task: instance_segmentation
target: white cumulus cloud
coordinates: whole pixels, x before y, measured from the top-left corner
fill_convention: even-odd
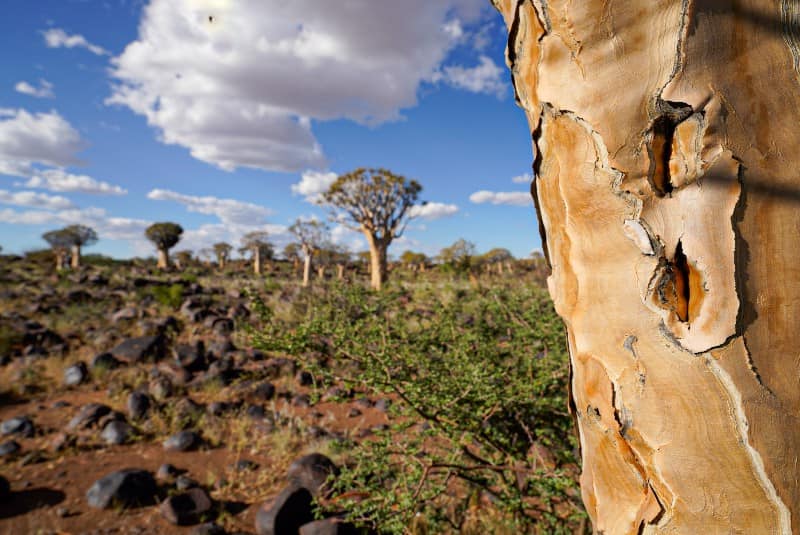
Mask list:
[[[316,203],[320,201],[322,194],[327,191],[336,180],[338,176],[335,172],[329,172],[307,171],[301,175],[301,181],[291,186],[292,193],[303,195],[308,202]]]
[[[422,219],[431,220],[439,219],[452,216],[457,213],[459,209],[456,205],[434,202],[429,202],[423,205],[415,205],[410,208],[408,212],[409,217],[418,217]]]
[[[27,191],[22,191],[12,192],[0,189],[0,204],[4,204],[25,207],[32,207],[59,210],[73,207],[73,203],[68,199],[62,196],[53,196],[37,192]]]
[[[24,183],[25,187],[38,188],[60,192],[71,192],[101,195],[123,195],[127,194],[127,190],[119,186],[97,180],[85,175],[78,175],[69,173],[61,169],[47,169],[36,173]]]
[[[88,41],[83,35],[77,34],[69,34],[61,28],[52,28],[42,32],[46,45],[50,48],[73,48],[77,47],[86,49],[96,55],[107,55],[110,53],[103,48]]]
[[[529,184],[533,181],[533,176],[530,174],[526,173],[526,174],[519,175],[511,178],[512,183]]]
[[[527,192],[498,192],[483,190],[472,193],[469,197],[470,201],[476,204],[480,204],[489,203],[495,205],[532,206],[532,196]]]
[[[472,67],[468,67],[457,65],[447,66],[443,68],[442,72],[437,78],[456,88],[475,93],[486,93],[502,98],[506,95],[508,83],[504,76],[505,68],[501,68],[489,56],[481,55],[478,64]]]
[[[30,176],[33,171],[33,165],[38,164],[54,167],[64,167],[81,163],[75,155],[87,146],[77,131],[56,111],[32,113],[22,109],[0,109],[0,173],[15,176]]]
[[[54,98],[53,84],[44,79],[40,79],[38,88],[26,81],[19,81],[15,86],[15,90],[20,93],[39,98]]]
[[[271,209],[262,206],[233,199],[227,199],[210,196],[197,196],[187,195],[168,190],[154,189],[148,193],[147,197],[152,200],[177,202],[184,205],[188,211],[217,216],[223,224],[250,226],[258,226],[266,223],[266,218],[273,213]]]
[[[229,171],[241,166],[288,172],[325,167],[323,151],[312,131],[312,121],[346,119],[369,125],[399,119],[402,110],[416,105],[419,84],[433,81],[459,37],[459,28],[477,21],[487,7],[484,0],[407,0],[391,2],[369,0],[329,1],[241,0],[234,2],[183,0],[153,0],[144,9],[138,36],[113,62],[113,77],[118,81],[107,103],[123,105],[147,118],[148,123],[159,131],[162,142],[187,147],[194,157]],[[460,80],[457,85],[472,91],[476,84]],[[454,80],[468,77],[453,70]]]

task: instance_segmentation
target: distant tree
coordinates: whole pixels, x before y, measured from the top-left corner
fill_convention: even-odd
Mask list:
[[[350,262],[351,254],[347,247],[339,244],[328,243],[323,245],[316,253],[315,258],[319,265],[319,269],[324,269],[325,266],[337,266],[337,279],[342,280],[344,277],[344,272],[346,265]]]
[[[284,247],[282,252],[282,256],[288,261],[292,262],[293,269],[297,269],[300,261],[302,252],[299,243],[291,242]]]
[[[227,261],[233,248],[230,244],[223,242],[218,242],[213,245],[213,250],[216,255],[219,268],[222,269],[224,268]]]
[[[92,245],[97,242],[98,238],[96,231],[90,227],[84,225],[74,224],[63,229],[65,233],[69,236],[69,244],[71,251],[71,267],[76,268],[80,267],[81,251],[82,247],[87,247]]]
[[[184,269],[189,266],[193,258],[193,254],[191,250],[181,250],[174,253],[176,264],[179,269]]]
[[[177,244],[180,240],[183,230],[181,226],[175,223],[169,222],[159,222],[151,225],[145,230],[145,237],[155,245],[158,252],[158,267],[164,269],[169,267],[169,250]]]
[[[56,261],[56,269],[60,271],[64,268],[65,260],[68,251],[72,244],[73,237],[64,229],[60,229],[47,232],[42,235],[42,237],[50,246]]]
[[[392,173],[384,169],[365,169],[361,168],[339,177],[322,197],[330,207],[336,220],[347,227],[363,233],[369,245],[371,281],[372,288],[379,290],[384,282],[387,272],[387,251],[393,240],[401,236],[410,217],[410,209],[415,205],[422,187],[418,182]]]
[[[405,267],[417,270],[424,271],[428,260],[427,256],[422,253],[407,250],[401,254],[400,261]]]
[[[475,244],[463,239],[459,239],[450,246],[442,249],[439,254],[439,259],[440,263],[449,268],[461,272],[468,271],[472,264],[472,260],[476,253],[476,249]]]
[[[274,250],[273,246],[270,242],[268,233],[264,231],[254,231],[245,235],[242,239],[242,248],[250,252],[253,263],[253,269],[255,274],[260,274],[262,270],[262,261],[266,259],[271,259],[274,254]]]
[[[496,266],[498,273],[503,274],[503,265],[510,266],[510,263],[514,258],[510,251],[504,248],[494,248],[482,255],[481,259],[489,266]]]
[[[295,237],[304,256],[303,287],[308,286],[312,257],[327,241],[328,229],[327,225],[322,222],[315,220],[303,220],[297,219],[289,228],[289,232]]]

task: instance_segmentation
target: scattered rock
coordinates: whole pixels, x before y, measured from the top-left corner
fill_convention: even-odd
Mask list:
[[[336,518],[329,518],[327,519],[317,520],[304,525],[299,528],[299,535],[357,535],[361,532],[352,524],[348,523]]]
[[[173,386],[171,381],[167,378],[163,376],[159,376],[151,381],[148,386],[148,391],[155,400],[162,401],[170,397],[173,393]]]
[[[117,368],[121,366],[122,362],[117,359],[110,353],[102,353],[94,357],[90,365],[92,370],[112,370]]]
[[[201,442],[201,438],[195,431],[184,430],[173,435],[163,442],[164,449],[168,451],[188,451],[199,446]]]
[[[264,382],[260,384],[253,390],[252,395],[259,400],[268,401],[275,397],[276,389],[274,385],[270,382]]]
[[[129,363],[136,363],[148,360],[157,361],[164,357],[164,351],[165,339],[159,335],[154,336],[144,336],[125,340],[109,352],[116,358]]]
[[[4,458],[11,457],[17,454],[21,450],[21,446],[17,442],[13,440],[9,440],[0,444],[0,458]]]
[[[151,399],[148,394],[140,391],[134,391],[128,396],[127,403],[128,416],[133,420],[140,420],[146,417],[149,410],[152,405]]]
[[[27,438],[33,437],[35,432],[35,428],[31,419],[26,416],[19,416],[3,421],[0,425],[0,435],[18,435]]]
[[[326,482],[329,476],[338,476],[339,470],[333,461],[323,454],[313,453],[302,457],[294,461],[290,466],[287,473],[287,478],[290,483],[308,490],[315,497],[321,495],[325,489]]]
[[[175,483],[175,488],[180,491],[184,491],[195,487],[199,487],[199,483],[193,479],[185,475],[181,474],[176,478]]]
[[[175,478],[181,474],[181,471],[171,464],[167,463],[161,465],[158,469],[156,473],[156,479],[162,481],[166,481]]]
[[[94,508],[105,509],[112,507],[131,507],[154,504],[157,491],[156,482],[148,471],[133,469],[127,469],[111,473],[95,482],[87,492],[86,496],[89,506]]]
[[[234,471],[240,472],[245,471],[249,471],[257,469],[259,465],[253,461],[245,459],[240,459],[242,460],[237,461],[233,466]]]
[[[374,407],[378,410],[382,412],[387,412],[389,408],[391,405],[391,400],[384,398],[382,398],[375,401]]]
[[[0,500],[5,500],[11,493],[10,485],[8,481],[4,476],[0,476]]]
[[[81,407],[78,412],[70,421],[67,425],[67,430],[71,431],[88,428],[98,423],[101,418],[111,412],[111,408],[106,405],[98,403],[91,403]]]
[[[138,316],[138,311],[133,307],[125,307],[112,314],[110,318],[111,322],[115,324],[125,320],[135,320]]]
[[[353,408],[350,408],[347,414],[348,417],[352,418],[360,416],[363,414],[362,411],[355,407],[351,407]]]
[[[131,426],[123,421],[113,420],[106,424],[101,433],[101,438],[106,444],[113,445],[118,445],[126,443],[132,431]]]
[[[297,394],[292,398],[291,403],[294,407],[306,408],[311,406],[310,397],[306,394]]]
[[[191,535],[224,535],[225,531],[222,527],[212,522],[202,524],[197,526],[192,530]]]
[[[194,344],[178,344],[173,350],[173,355],[176,361],[182,368],[191,372],[198,372],[207,369],[207,364],[204,345],[202,341],[198,341]]]
[[[298,533],[300,527],[314,521],[313,507],[312,503],[313,497],[307,489],[301,487],[291,486],[282,491],[271,503],[263,505],[256,514],[255,528],[258,535],[277,535]]]
[[[65,386],[70,387],[80,385],[88,379],[88,369],[86,365],[83,361],[78,361],[78,362],[68,367],[64,371],[64,377],[63,382]]]
[[[309,386],[313,385],[314,381],[313,375],[307,371],[299,371],[296,375],[296,381],[299,386]]]
[[[180,494],[168,497],[160,506],[159,509],[163,517],[172,524],[179,525],[190,525],[199,521],[200,517],[211,509],[212,505],[211,499],[204,489],[196,487],[188,490]]]

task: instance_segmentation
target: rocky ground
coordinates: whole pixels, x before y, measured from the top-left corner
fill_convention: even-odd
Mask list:
[[[266,354],[251,347],[246,329],[257,326],[250,294],[262,291],[263,281],[246,276],[216,276],[208,270],[197,275],[151,272],[144,268],[115,269],[93,266],[59,276],[6,260],[0,286],[0,533],[255,533],[345,533],[347,526],[326,521],[311,524],[311,498],[324,493],[323,480],[336,470],[331,444],[344,438],[367,439],[376,428],[387,425],[389,400],[372,398],[331,384],[319,401],[311,395],[312,376],[283,355]],[[279,290],[276,299],[291,300],[290,290]]]

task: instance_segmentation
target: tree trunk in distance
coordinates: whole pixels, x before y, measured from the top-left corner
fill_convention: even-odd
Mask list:
[[[261,257],[260,248],[256,247],[253,250],[253,265],[254,273],[257,275],[261,274]]]
[[[800,65],[800,4],[792,1],[743,0],[738,2],[646,0],[493,0],[509,27],[507,58],[518,102],[527,115],[535,146],[533,191],[546,256],[552,269],[547,286],[566,325],[572,370],[571,399],[582,447],[582,496],[596,531],[610,534],[663,533],[800,533],[800,476],[797,459],[800,448],[800,396],[796,334],[800,329],[800,248],[797,244],[800,221],[800,96],[798,69]]]
[[[220,270],[224,269],[225,265],[225,257],[222,255],[218,255],[218,266]]]
[[[305,253],[303,272],[303,279],[302,286],[306,288],[309,284],[311,264],[311,252]]]
[[[319,279],[324,279],[325,275],[325,267],[323,266],[318,266],[317,270],[317,274]]]
[[[61,271],[64,267],[64,259],[65,255],[64,252],[59,250],[55,252],[56,268],[57,271]]]
[[[80,267],[81,247],[78,245],[71,245],[71,266],[74,270]]]
[[[337,264],[337,279],[340,281],[344,279],[344,275],[345,267],[343,264]]]
[[[165,247],[158,250],[158,254],[157,267],[161,269],[165,269],[169,267],[169,258],[168,251]]]
[[[370,267],[371,287],[375,290],[380,290],[386,278],[387,253],[388,245],[381,243],[374,237],[370,233],[365,231],[364,233],[368,243],[370,255]]]

